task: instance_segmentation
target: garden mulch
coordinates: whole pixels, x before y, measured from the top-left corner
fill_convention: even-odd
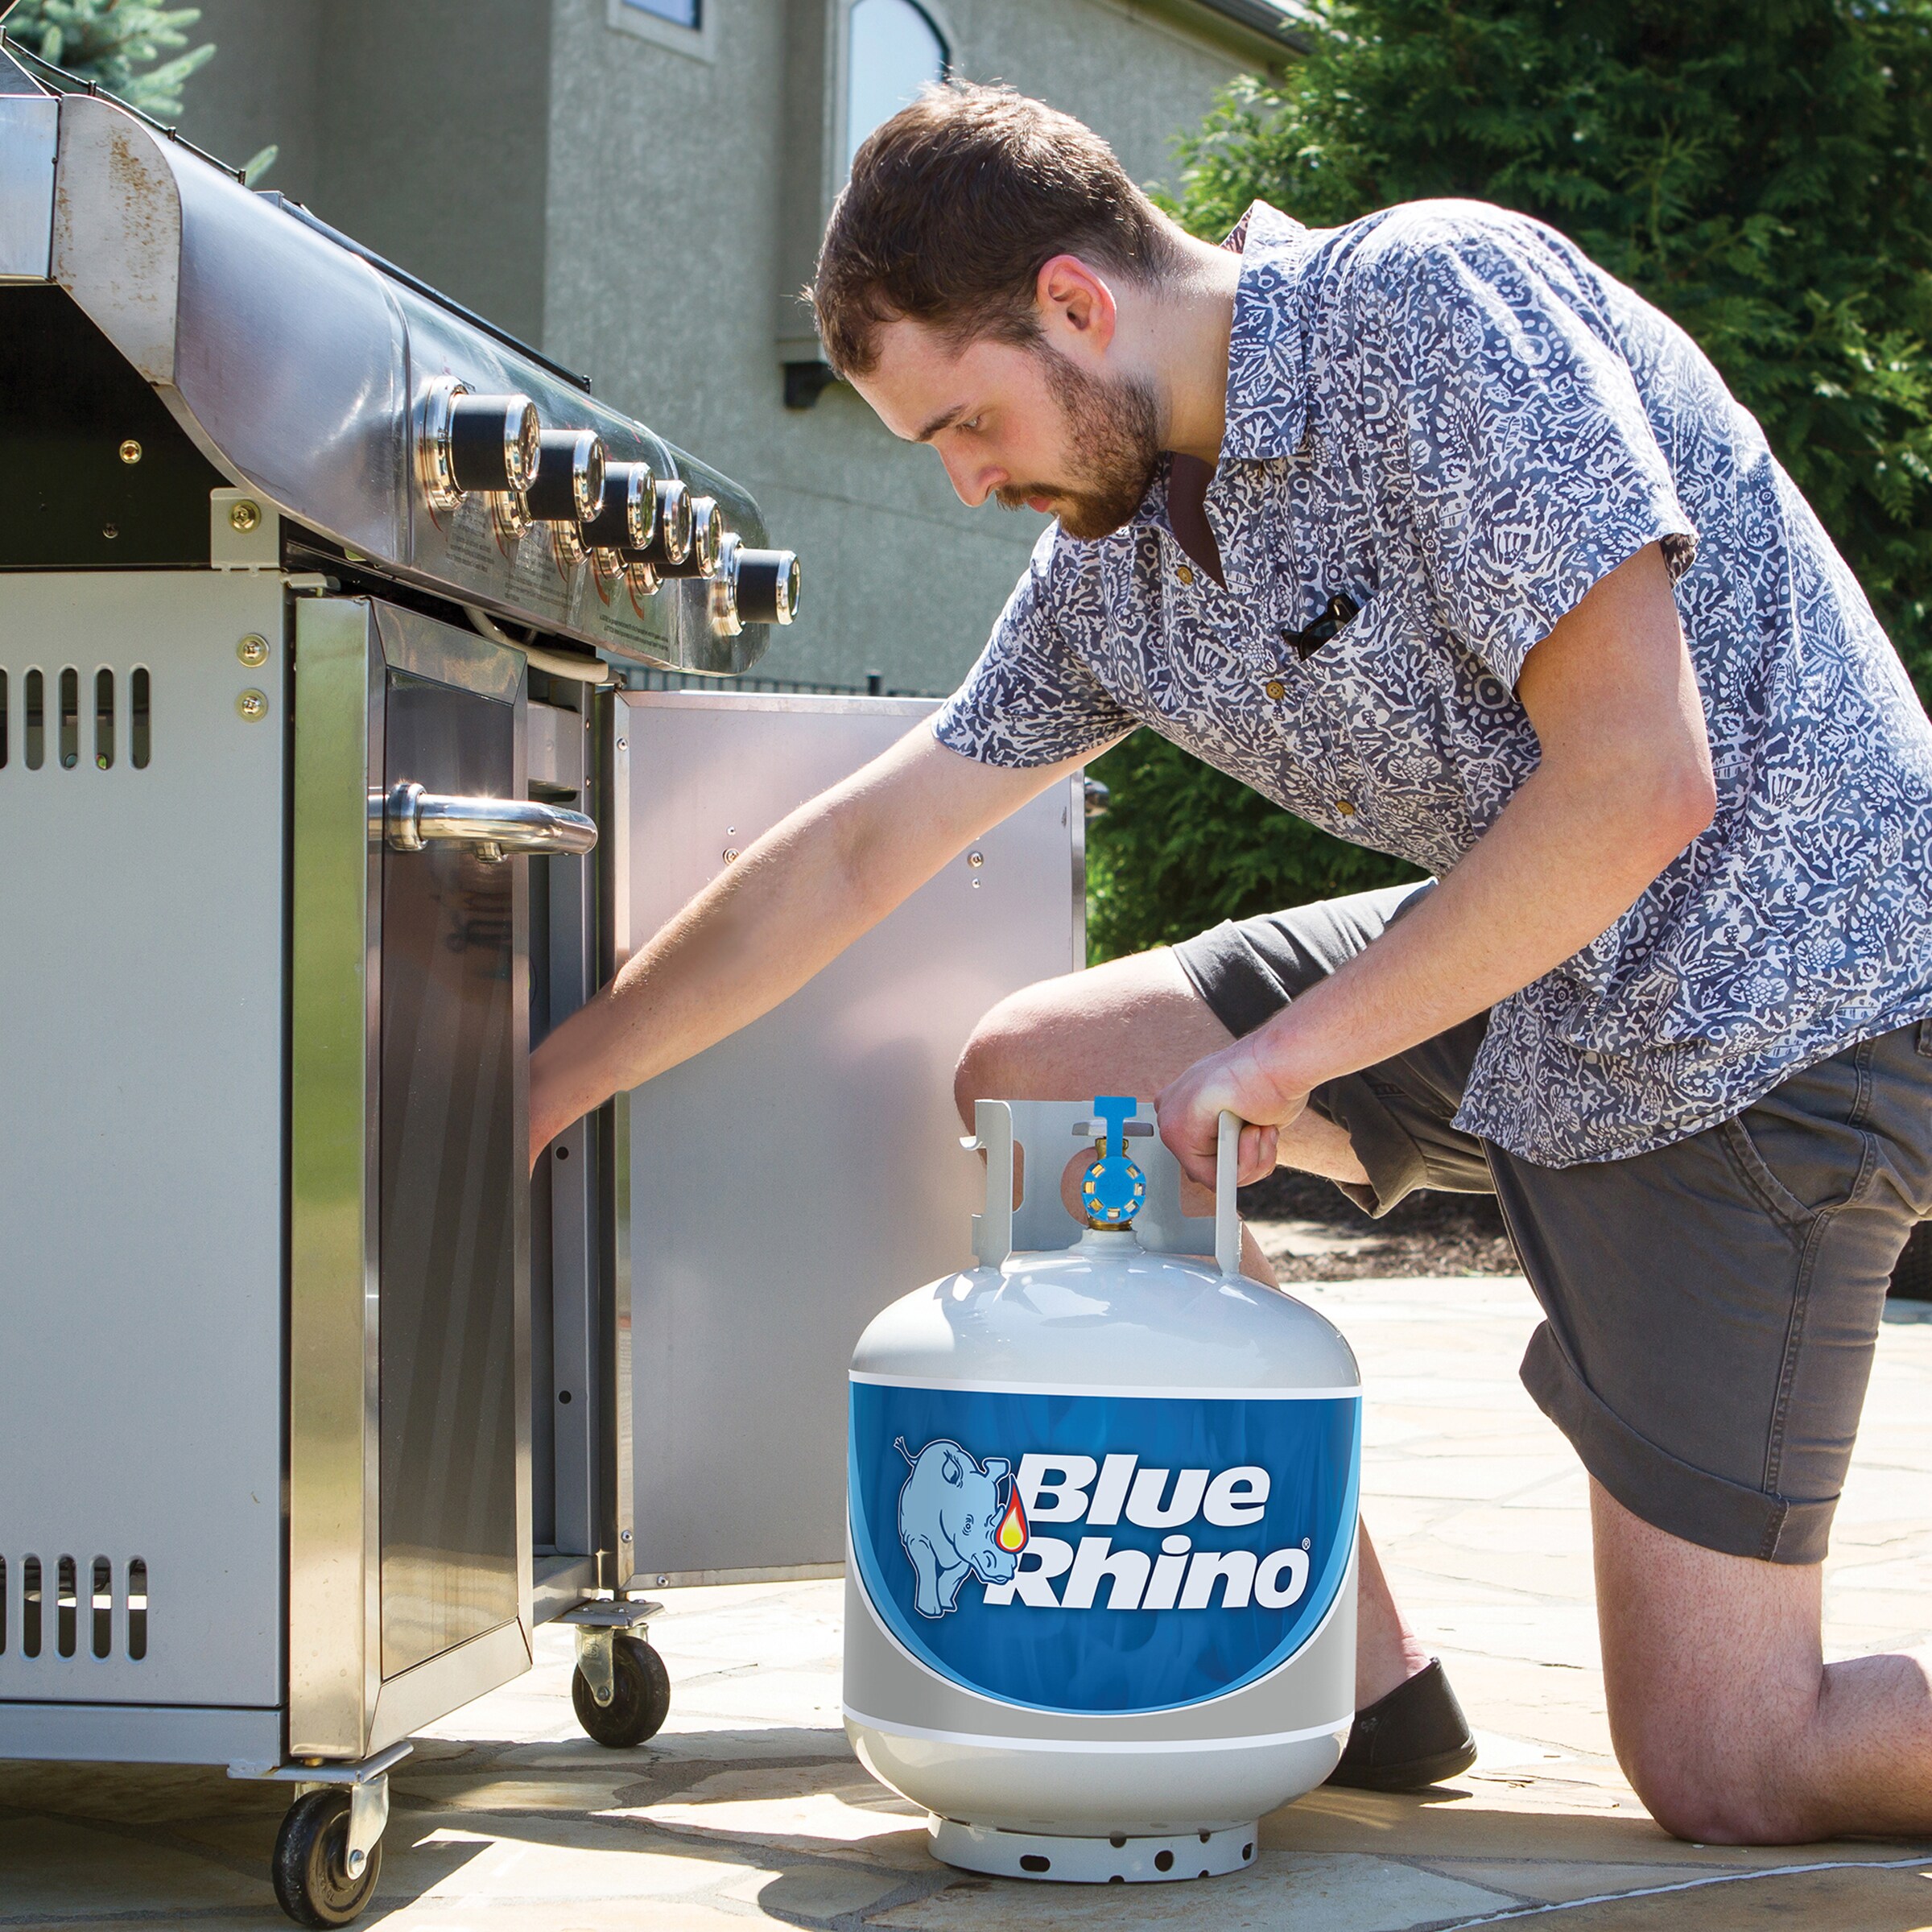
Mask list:
[[[1366,1215],[1332,1183],[1319,1177],[1283,1168],[1241,1192],[1242,1211],[1283,1284],[1372,1278],[1517,1274],[1521,1271],[1493,1196],[1426,1192],[1414,1193],[1379,1220]]]

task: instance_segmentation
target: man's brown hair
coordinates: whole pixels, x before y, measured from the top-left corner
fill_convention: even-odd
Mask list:
[[[1179,255],[1161,215],[1127,175],[1108,145],[1080,121],[1008,88],[950,82],[927,88],[919,99],[883,123],[862,144],[827,226],[811,295],[829,362],[841,376],[868,374],[876,362],[878,327],[903,318],[931,325],[960,344],[986,335],[1023,345],[1039,336],[1034,295],[1040,267],[1063,252],[1141,281],[1158,280]]]

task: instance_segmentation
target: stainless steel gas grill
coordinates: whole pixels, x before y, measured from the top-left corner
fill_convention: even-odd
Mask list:
[[[274,1862],[282,1902],[305,1924],[347,1923],[374,1892],[390,1770],[415,1731],[526,1669],[539,1623],[576,1625],[577,1711],[600,1742],[634,1744],[663,1722],[670,1695],[639,1585],[837,1566],[843,1372],[851,1335],[907,1280],[944,1267],[976,1170],[911,1170],[944,1137],[952,1059],[977,1013],[1015,985],[1080,963],[1079,807],[1057,787],[913,901],[805,1002],[568,1131],[525,1183],[528,1045],[584,1001],[670,910],[791,805],[880,749],[922,708],[895,702],[648,693],[631,667],[742,671],[797,609],[799,575],[744,490],[590,394],[584,382],[119,106],[1,62],[0,254],[0,1757],[219,1764],[295,1788]],[[722,1209],[751,1109],[798,1148],[755,1225]],[[868,1248],[866,1175],[876,1169],[931,1209]],[[782,1260],[798,1293],[774,1307],[757,1292]],[[680,1328],[704,1340],[674,1377],[668,1352]],[[828,1107],[849,1130],[812,1138]]]

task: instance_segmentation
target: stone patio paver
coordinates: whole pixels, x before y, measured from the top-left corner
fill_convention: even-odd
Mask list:
[[[1518,1280],[1352,1282],[1298,1289],[1350,1335],[1369,1385],[1364,1506],[1398,1590],[1478,1724],[1481,1757],[1472,1774],[1419,1798],[1323,1791],[1265,1820],[1256,1868],[1223,1880],[1129,1889],[1030,1885],[952,1872],[931,1859],[921,1814],[869,1780],[848,1751],[838,1719],[840,1584],[828,1581],[674,1591],[653,1633],[675,1683],[671,1721],[648,1748],[610,1754],[582,1737],[569,1706],[570,1637],[542,1629],[532,1674],[433,1728],[396,1777],[379,1900],[362,1923],[411,1932],[719,1932],[765,1923],[896,1932],[1051,1932],[1192,1926],[1224,1932],[1434,1932],[1497,1923],[1567,1932],[1737,1932],[1773,1927],[1904,1932],[1932,1927],[1932,1842],[1743,1850],[1678,1843],[1649,1822],[1610,1752],[1592,1612],[1584,1484],[1567,1449],[1522,1392],[1514,1371],[1536,1313]],[[0,1932],[151,1932],[156,1925],[270,1932],[285,1925],[269,1893],[265,1865],[287,1792],[194,1769],[0,1765]],[[1932,1324],[1907,1312],[1885,1325],[1862,1439],[1826,1573],[1831,1653],[1927,1641],[1932,1621]]]

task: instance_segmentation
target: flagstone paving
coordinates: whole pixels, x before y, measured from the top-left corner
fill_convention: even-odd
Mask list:
[[[570,1638],[546,1628],[530,1675],[434,1727],[396,1777],[379,1897],[362,1924],[417,1932],[716,1932],[766,1922],[857,1932],[1075,1932],[1088,1928],[1210,1928],[1220,1932],[1432,1932],[1500,1922],[1569,1932],[1737,1932],[1776,1926],[1894,1932],[1932,1927],[1932,1844],[1869,1842],[1744,1852],[1674,1842],[1649,1821],[1611,1757],[1591,1611],[1583,1483],[1566,1447],[1523,1394],[1513,1373],[1534,1311],[1520,1280],[1345,1282],[1301,1289],[1350,1335],[1369,1385],[1364,1503],[1398,1589],[1478,1724],[1481,1756],[1473,1773],[1419,1798],[1321,1792],[1265,1820],[1257,1868],[1225,1879],[1129,1889],[1017,1885],[953,1872],[931,1859],[920,1814],[869,1780],[848,1753],[839,1722],[840,1584],[823,1581],[671,1591],[653,1633],[675,1683],[671,1720],[650,1747],[613,1754],[582,1737],[569,1707]],[[0,1929],[280,1928],[265,1868],[286,1792],[201,1771],[85,1766],[0,1765]],[[1932,1323],[1887,1322],[1862,1439],[1826,1574],[1832,1654],[1932,1637]]]

